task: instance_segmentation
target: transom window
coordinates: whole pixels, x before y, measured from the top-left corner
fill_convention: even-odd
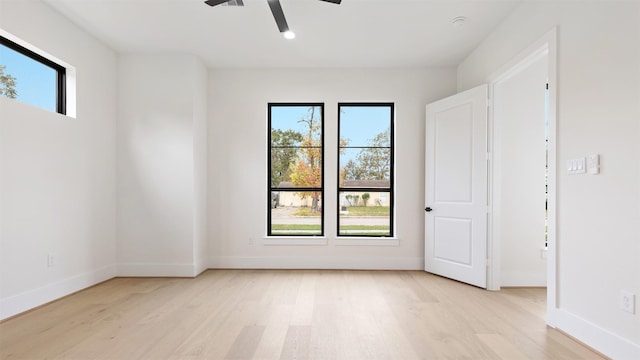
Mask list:
[[[0,36],[0,95],[51,111],[66,114],[66,101],[65,80],[66,68],[4,37]]]
[[[393,236],[393,190],[394,170],[393,166],[394,152],[393,139],[394,103],[338,103],[338,110],[338,159],[339,166],[338,177],[338,236],[378,236],[389,237]]]
[[[324,232],[324,210],[323,206],[324,192],[323,180],[324,152],[323,126],[324,122],[324,103],[268,103],[268,133],[269,155],[268,203],[269,204],[267,236],[322,236]]]

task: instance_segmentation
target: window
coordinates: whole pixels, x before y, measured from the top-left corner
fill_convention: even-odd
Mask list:
[[[393,188],[394,171],[393,166],[394,152],[393,139],[394,103],[339,103],[338,108],[338,160],[339,164],[338,179],[338,236],[376,236],[389,237],[393,236]]]
[[[0,95],[11,98],[48,110],[64,114],[66,113],[65,75],[66,68],[4,37],[0,36]]]
[[[268,176],[268,201],[269,207],[267,236],[322,236],[324,232],[324,214],[323,201],[324,195],[323,176],[324,137],[323,139],[324,103],[269,103],[268,108],[268,141],[269,151],[268,166],[270,170]]]

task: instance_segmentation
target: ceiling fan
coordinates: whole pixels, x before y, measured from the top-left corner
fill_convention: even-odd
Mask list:
[[[280,3],[280,0],[267,0],[270,8],[280,32],[283,33],[286,38],[291,39],[295,37],[295,35],[289,28]],[[239,6],[244,6],[243,0],[208,0],[204,2],[210,6],[214,6],[224,4]],[[335,4],[340,4],[342,0],[319,0],[322,1],[327,2]]]

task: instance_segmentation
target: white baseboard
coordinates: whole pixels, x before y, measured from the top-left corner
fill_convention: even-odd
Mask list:
[[[77,275],[22,293],[0,299],[0,320],[8,318],[71,294],[115,277],[117,272],[115,265],[110,265],[94,271]]]
[[[297,256],[275,257],[214,257],[209,259],[209,268],[271,269],[327,269],[350,270],[422,270],[424,267],[424,259],[421,257],[404,257],[400,258],[384,257],[306,257]]]
[[[556,328],[562,331],[589,346],[608,357],[617,360],[633,360],[640,359],[640,345],[620,336],[593,323],[579,317],[562,309],[555,309],[552,314],[548,314]]]
[[[207,270],[208,266],[207,268],[206,259],[204,258],[199,258],[201,259],[196,259],[194,266],[194,274],[193,276],[195,277],[199,275],[203,272]]]
[[[198,274],[195,264],[175,264],[153,263],[119,263],[117,269],[117,277],[193,277]]]
[[[502,287],[545,287],[547,284],[546,272],[539,273],[537,272],[501,272],[500,275],[501,280],[500,285]]]

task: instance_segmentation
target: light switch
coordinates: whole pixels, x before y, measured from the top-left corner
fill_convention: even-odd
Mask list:
[[[567,173],[570,174],[582,174],[586,173],[586,162],[585,158],[578,158],[576,159],[571,159],[567,161]]]

